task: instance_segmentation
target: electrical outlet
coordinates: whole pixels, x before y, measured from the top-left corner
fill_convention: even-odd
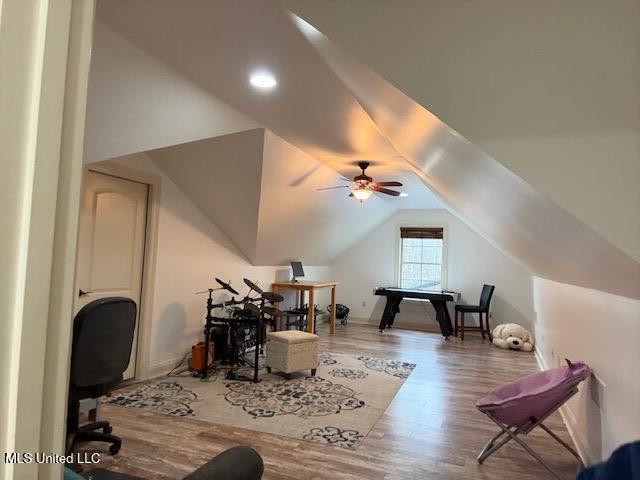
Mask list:
[[[365,308],[366,306],[366,301],[362,301],[362,307]]]

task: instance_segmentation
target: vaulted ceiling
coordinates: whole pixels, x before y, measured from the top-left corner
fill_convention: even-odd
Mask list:
[[[271,206],[278,195],[293,195],[294,165],[281,160],[300,155],[265,155],[264,151],[294,148],[334,172],[350,177],[357,173],[353,162],[362,159],[373,160],[377,177],[393,176],[412,186],[411,198],[425,208],[438,204],[430,192],[435,192],[452,210],[497,246],[536,274],[548,278],[638,298],[640,294],[640,264],[435,117],[419,103],[358,62],[311,25],[290,14],[274,2],[257,1],[191,0],[188,4],[167,0],[111,0],[98,3],[97,23],[116,41],[133,46],[137,53],[175,77],[168,87],[182,82],[208,102],[231,110],[232,122],[243,128],[252,122],[268,129],[260,167],[260,196],[252,209],[256,218],[248,228],[254,235],[244,246],[245,254],[257,263],[285,261],[280,240],[286,238],[285,217],[297,219],[303,229],[326,235],[326,228],[313,224],[313,218],[321,217],[327,206],[314,200],[295,213],[291,205],[280,205],[280,214]],[[119,148],[123,151],[167,147],[151,155],[186,192],[198,185],[196,167],[216,169],[215,162],[204,165],[205,157],[184,155],[189,146],[170,147],[178,143],[168,127],[167,134],[142,143],[139,138],[126,139],[130,144],[143,143],[137,147]],[[278,88],[268,94],[247,88],[247,76],[258,68],[268,68],[278,76]],[[399,206],[380,201],[370,205],[374,223]],[[194,141],[215,135],[203,131],[184,133],[185,140]],[[324,247],[322,241],[307,244],[309,256]],[[191,196],[204,212],[208,200]],[[348,242],[337,244],[335,251],[345,248]],[[322,178],[329,179],[335,174],[328,171]],[[353,239],[363,232],[348,232]],[[326,214],[327,226],[334,219]]]
[[[489,155],[484,152],[370,69],[355,61],[334,43],[302,19],[294,16],[307,38],[317,49],[331,68],[353,92],[380,130],[415,169],[416,173],[443,199],[451,210],[536,275],[564,282],[617,293],[631,297],[640,297],[640,265],[635,260],[541,193]]]
[[[95,24],[86,118],[84,156],[85,163],[90,163],[160,147],[178,144],[261,127],[259,123],[247,117],[188,79],[184,75],[142,49],[104,24],[99,13]]]
[[[284,11],[256,1],[257,12],[236,7],[233,2],[192,2],[193,10],[185,9],[175,2],[136,2],[100,2],[98,6],[89,92],[85,162],[93,162],[143,151],[174,181],[200,210],[225,233],[254,265],[280,265],[295,257],[308,264],[327,265],[399,209],[443,208],[443,204],[406,164],[400,162],[397,153],[348,90],[296,28]],[[396,198],[375,195],[362,206],[349,197],[346,189],[317,192],[315,188],[345,185],[341,175],[351,178],[360,172],[354,162],[364,159],[372,163],[367,173],[377,180],[400,180],[408,197]],[[279,65],[279,88],[269,96],[248,89],[247,72],[272,61]],[[246,58],[237,58],[228,47],[211,50],[210,45],[228,44],[244,37]],[[150,27],[140,39],[134,34],[143,17]],[[191,58],[183,64],[183,51],[191,52]],[[268,32],[256,25],[270,21]],[[258,51],[250,51],[248,44],[262,45]],[[280,51],[278,44],[290,45],[288,50]],[[158,18],[148,17],[150,7]],[[200,59],[209,58],[201,70]],[[182,32],[188,23],[190,33]]]
[[[555,202],[635,259],[640,262],[640,131],[640,1],[620,0],[613,5],[597,0],[564,0],[560,2],[533,2],[526,0],[489,0],[477,1],[403,0],[392,2],[384,0],[281,0],[284,6],[308,21],[350,55],[367,66]]]
[[[339,174],[263,128],[147,151],[148,157],[170,177],[205,215],[228,236],[253,265],[280,265],[299,258],[309,265],[328,265],[338,256],[396,211],[403,199],[396,206],[377,197],[370,198],[365,205],[361,205],[348,197],[348,190],[340,189],[316,192],[318,186],[345,185]]]

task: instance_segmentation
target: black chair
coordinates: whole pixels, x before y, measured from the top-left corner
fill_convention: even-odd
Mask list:
[[[237,446],[229,449],[221,453],[189,475],[183,480],[261,480],[264,470],[264,464],[260,455],[253,448],[246,446]],[[140,477],[136,477],[99,468],[94,469],[82,474],[83,477],[95,480],[141,480]]]
[[[454,335],[457,336],[460,331],[460,339],[464,342],[464,334],[465,330],[470,331],[480,331],[484,339],[486,332],[490,340],[492,340],[492,335],[489,323],[489,309],[495,286],[484,284],[482,290],[479,305],[462,305],[460,304],[455,306],[455,330]],[[465,313],[477,313],[479,318],[479,326],[465,326],[465,321],[464,317]],[[486,331],[483,321],[483,314],[486,325]]]
[[[290,330],[292,326],[296,329],[302,331],[306,331],[307,329],[308,303],[301,306],[303,307],[294,308],[287,310],[285,318],[284,330]],[[314,318],[318,318],[319,315],[323,313],[318,307],[317,305],[314,305]],[[317,333],[317,320],[314,324],[314,333]]]
[[[213,480],[217,479],[234,480],[261,480],[264,470],[264,464],[260,455],[253,448],[246,446],[237,446],[224,451],[189,475],[183,480]]]
[[[108,421],[95,421],[79,427],[79,410],[80,400],[91,398],[97,399],[107,394],[123,381],[123,372],[127,369],[132,348],[136,318],[136,304],[132,299],[117,297],[94,300],[80,310],[74,320],[69,394],[67,418],[67,455],[72,452],[77,441],[99,441],[113,444],[109,448],[110,453],[115,455],[121,447],[122,439],[111,434],[112,428]]]

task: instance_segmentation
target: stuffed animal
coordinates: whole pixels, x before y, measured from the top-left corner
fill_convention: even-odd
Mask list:
[[[512,323],[498,325],[493,332],[493,344],[500,348],[518,350],[529,352],[533,350],[533,345],[530,333],[520,325]]]

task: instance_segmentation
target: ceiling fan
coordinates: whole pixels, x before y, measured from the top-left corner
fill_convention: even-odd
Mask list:
[[[354,197],[361,203],[367,200],[373,192],[377,192],[393,196],[401,196],[400,192],[386,188],[384,187],[401,187],[402,183],[396,181],[378,182],[373,182],[372,178],[366,175],[365,170],[369,167],[370,163],[366,161],[361,161],[357,163],[362,172],[362,173],[354,177],[350,185],[337,186],[333,187],[317,188],[317,191],[341,188],[351,188],[352,190],[349,196]]]

